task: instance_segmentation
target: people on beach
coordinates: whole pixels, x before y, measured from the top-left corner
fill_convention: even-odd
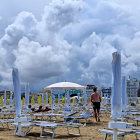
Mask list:
[[[93,90],[93,94],[92,92],[90,100],[92,106],[93,104],[93,113],[95,117],[96,121],[96,122],[100,122],[100,107],[101,97],[99,93],[97,93],[97,88],[96,86]]]
[[[40,105],[38,108],[32,108],[30,109],[34,112],[43,112],[50,111],[52,109],[46,106],[45,108]]]

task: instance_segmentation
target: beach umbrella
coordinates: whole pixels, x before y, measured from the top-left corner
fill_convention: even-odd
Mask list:
[[[44,106],[44,93],[42,93],[42,103]]]
[[[29,85],[28,82],[25,86],[25,104],[26,108],[28,108],[29,102]]]
[[[6,91],[4,91],[4,106],[6,106]]]
[[[47,92],[45,93],[46,97],[46,106],[48,103],[48,93]]]
[[[70,104],[70,100],[69,91],[67,89],[66,94],[66,104],[69,105]]]
[[[19,117],[21,116],[21,94],[20,83],[18,69],[17,68],[13,68],[12,74],[13,80],[14,91],[15,103],[16,116]]]
[[[126,77],[124,75],[122,78],[122,111],[126,111],[127,103],[128,103],[128,99],[126,89]]]
[[[87,103],[87,97],[86,90],[83,90],[83,105],[85,106]]]
[[[107,94],[107,104],[110,104],[110,101],[109,94]]]
[[[107,102],[108,98],[107,100],[107,94],[105,94],[104,97],[104,105],[107,105],[108,100]]]
[[[85,89],[85,86],[82,86],[78,84],[70,82],[58,82],[60,83],[56,83],[45,87],[45,89],[50,89],[59,90],[62,89],[60,90],[64,89],[62,90],[68,90],[75,89],[76,90],[81,89]]]
[[[87,88],[84,86],[82,86],[76,83],[68,82],[58,82],[60,83],[56,83],[45,87],[46,90],[65,90],[65,104],[69,104],[67,103],[70,102],[69,100],[71,100],[69,98],[69,94],[68,96],[66,90],[80,90],[78,89],[83,90]],[[68,102],[67,101],[67,99],[69,99]]]
[[[52,111],[55,103],[55,99],[52,89],[51,91],[51,97],[52,105],[51,103]]]
[[[121,116],[121,56],[119,52],[114,52],[113,55],[112,68],[113,76],[112,83],[113,81],[112,86],[112,90],[111,105],[111,117],[114,119]]]
[[[116,121],[118,117],[121,117],[121,56],[119,52],[115,52],[113,53],[112,68],[112,74],[113,72],[112,81],[112,89],[111,104],[111,118],[115,120]],[[117,140],[117,133],[116,129],[113,129],[113,140]]]
[[[10,105],[13,105],[13,100],[12,95],[13,97],[13,92],[10,92]]]
[[[60,94],[59,92],[58,97],[59,104],[61,104],[61,99],[60,101],[61,97],[60,99]]]
[[[78,103],[80,103],[80,93],[78,91]]]
[[[103,106],[102,98],[103,96],[103,92],[101,90],[101,106]]]

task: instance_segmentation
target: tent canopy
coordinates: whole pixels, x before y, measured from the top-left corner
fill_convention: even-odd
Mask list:
[[[76,83],[68,82],[58,82],[60,83],[56,83],[45,87],[45,89],[53,89],[58,90],[56,89],[61,89],[65,90],[65,89],[69,90],[73,89],[77,90],[81,89],[82,90],[86,88],[85,86],[82,86]]]

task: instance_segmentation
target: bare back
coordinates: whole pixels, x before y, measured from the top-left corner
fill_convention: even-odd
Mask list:
[[[91,101],[92,103],[95,102],[101,102],[101,98],[99,93],[93,92],[95,93],[92,93],[91,97]]]

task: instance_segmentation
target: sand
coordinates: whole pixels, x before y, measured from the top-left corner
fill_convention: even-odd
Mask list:
[[[60,140],[58,139],[65,140],[104,140],[104,138],[105,134],[98,132],[99,129],[107,128],[108,127],[108,123],[110,120],[110,114],[102,114],[101,117],[101,122],[95,122],[95,119],[92,117],[88,119],[87,126],[81,127],[80,128],[81,132],[81,136],[69,136],[67,133],[67,129],[65,128],[60,128],[60,127],[56,129],[56,134],[54,140]],[[41,129],[38,127],[34,127],[27,135],[26,137],[19,137],[14,135],[14,130],[9,130],[6,128],[0,128],[0,140],[43,140],[46,138],[42,138],[38,137],[40,136]],[[124,137],[124,140],[136,140],[136,138],[134,134],[132,134]],[[112,136],[110,136],[106,139],[108,140],[112,140],[113,139]],[[84,122],[84,120],[80,120],[80,122]],[[121,140],[119,137],[118,140]]]

